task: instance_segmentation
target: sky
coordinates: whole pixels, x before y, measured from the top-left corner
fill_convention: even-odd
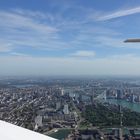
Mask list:
[[[140,75],[140,43],[124,43],[123,41],[128,38],[140,38],[140,1],[138,0],[89,0],[0,0],[0,75],[67,75]]]

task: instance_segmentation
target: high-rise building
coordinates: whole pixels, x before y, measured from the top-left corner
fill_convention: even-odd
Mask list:
[[[42,116],[38,115],[35,119],[35,126],[36,128],[41,127],[43,126],[42,121]]]
[[[122,99],[123,97],[123,92],[121,90],[117,89],[116,93],[117,91],[117,99]]]
[[[64,89],[61,89],[61,96],[65,95],[64,94]]]
[[[63,111],[65,115],[69,114],[69,111],[68,104],[65,104],[64,107]]]
[[[91,102],[94,103],[94,95],[91,95]]]
[[[56,110],[59,110],[61,107],[61,102],[56,102]]]
[[[130,99],[131,102],[135,102],[135,95],[133,94],[131,94]]]
[[[119,109],[120,117],[120,125],[122,128],[123,122],[122,117],[123,119],[123,113],[121,105],[118,105]]]
[[[140,102],[140,95],[138,95],[138,102]]]
[[[103,94],[103,98],[106,102],[107,96],[106,89]]]

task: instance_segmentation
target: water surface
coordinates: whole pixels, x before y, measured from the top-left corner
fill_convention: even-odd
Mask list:
[[[118,105],[122,105],[120,106],[125,107],[134,111],[139,112],[140,112],[140,103],[134,103],[123,100],[117,99],[107,99],[106,101],[112,104]]]

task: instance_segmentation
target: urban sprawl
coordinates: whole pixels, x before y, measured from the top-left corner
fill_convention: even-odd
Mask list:
[[[140,112],[127,107],[120,104],[113,103],[113,101],[124,102],[130,103],[131,105],[135,104],[140,107],[140,80],[131,79],[127,78],[122,79],[116,78],[72,78],[22,78],[0,78],[0,119],[13,124],[35,131],[39,132],[43,134],[53,136],[54,133],[57,133],[65,130],[70,132],[66,135],[62,136],[61,140],[62,139],[73,140],[78,140],[82,139],[86,140],[93,139],[117,140],[121,139],[128,140],[140,139]]]

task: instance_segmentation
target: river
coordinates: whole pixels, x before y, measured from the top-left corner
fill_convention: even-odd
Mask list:
[[[61,129],[56,132],[49,135],[50,136],[57,139],[62,140],[66,138],[71,131],[71,129]]]
[[[108,102],[112,104],[121,105],[123,107],[125,107],[134,111],[139,112],[140,112],[140,103],[134,103],[123,100],[119,99],[107,99],[106,102]]]

